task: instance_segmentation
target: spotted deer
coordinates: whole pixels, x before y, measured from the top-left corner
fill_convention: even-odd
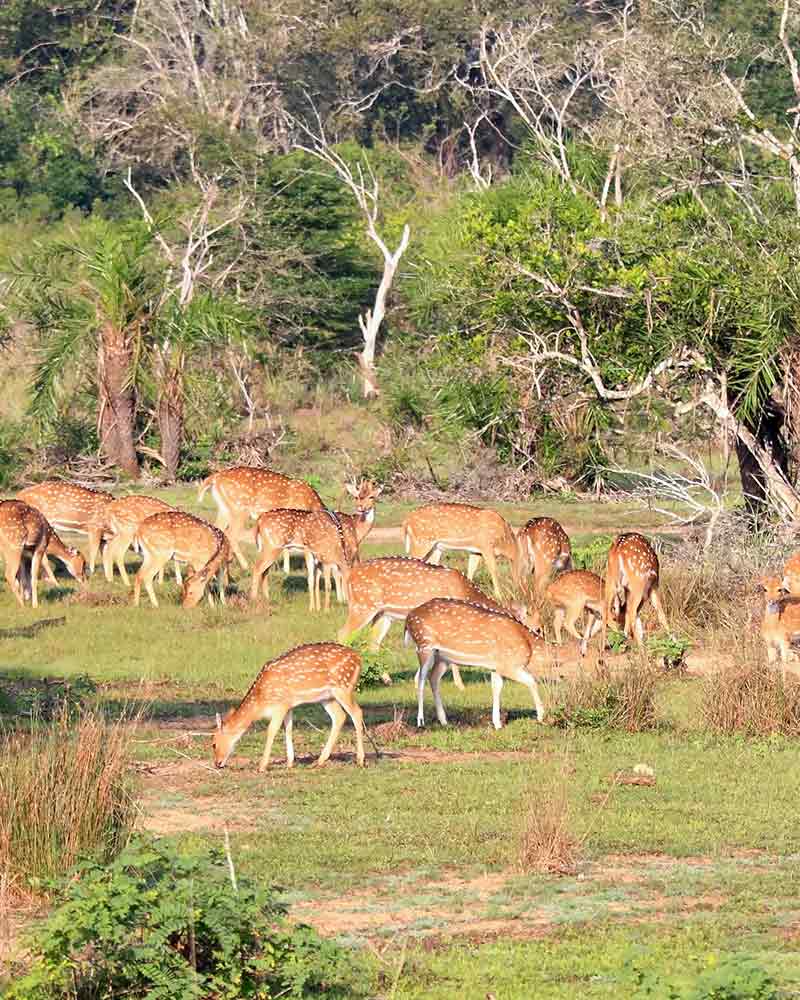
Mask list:
[[[533,572],[535,590],[541,595],[553,577],[572,568],[571,544],[568,536],[559,522],[550,517],[537,517],[529,520],[518,533],[518,542],[525,559],[527,573]]]
[[[218,509],[217,525],[228,536],[232,550],[242,569],[246,569],[248,564],[240,548],[240,540],[247,535],[247,525],[250,518],[255,519],[265,511],[279,509],[320,510],[325,507],[318,494],[309,484],[266,469],[238,466],[214,473],[203,480],[199,487],[198,500],[202,500],[208,490]],[[288,572],[289,550],[284,553],[284,570]]]
[[[133,605],[139,607],[141,589],[144,585],[153,607],[159,607],[153,587],[153,580],[170,559],[186,563],[191,571],[182,588],[181,604],[185,608],[196,607],[212,579],[217,576],[221,604],[225,602],[224,584],[231,555],[230,546],[224,532],[206,522],[183,511],[169,510],[155,513],[144,519],[137,529],[134,541],[143,554],[143,562],[135,577]],[[209,589],[208,596],[209,605],[214,603]]]
[[[30,595],[32,607],[38,607],[38,584],[39,570],[47,553],[62,561],[72,576],[82,584],[85,580],[85,561],[82,554],[64,544],[42,513],[34,507],[18,500],[0,501],[0,554],[4,560],[6,581],[20,606],[24,606],[25,597]],[[29,565],[25,560],[29,556]]]
[[[34,507],[42,513],[53,529],[57,532],[72,532],[88,536],[90,522],[100,509],[114,499],[112,493],[85,487],[68,481],[50,480],[24,489],[17,494],[17,499]],[[55,578],[45,556],[43,560],[43,567],[50,581],[56,583]],[[90,554],[89,573],[93,573],[95,566],[94,557]]]
[[[622,622],[624,614],[624,633],[642,646],[644,631],[640,616],[642,605],[649,599],[663,628],[668,631],[669,626],[661,603],[659,589],[659,560],[653,548],[645,537],[637,533],[623,533],[615,539],[609,551],[605,581],[601,649],[605,651],[608,622],[615,617]]]
[[[783,569],[782,585],[786,589],[788,593],[794,596],[800,596],[800,551],[792,554],[786,562]]]
[[[106,579],[111,583],[115,563],[125,586],[130,585],[124,561],[126,553],[132,545],[139,525],[152,514],[164,511],[175,510],[172,506],[157,498],[137,494],[112,500],[93,515],[88,527],[90,561],[96,558],[102,540],[106,541],[101,555]],[[176,580],[180,586],[182,582],[179,564],[174,562]]]
[[[495,596],[500,600],[501,594],[497,572],[497,556],[502,556],[510,562],[515,583],[519,582],[520,553],[514,531],[502,516],[495,511],[461,503],[434,503],[415,510],[406,517],[402,527],[406,553],[412,557],[423,559],[438,564],[444,550],[466,551],[469,555],[467,577],[472,580],[483,557],[491,578]]]
[[[350,548],[350,543],[338,513],[325,509],[320,511],[280,510],[265,511],[258,518],[255,531],[256,546],[259,553],[253,567],[250,598],[256,600],[262,588],[265,599],[269,600],[269,569],[287,549],[304,551],[306,560],[310,611],[321,610],[320,579],[324,571],[327,581],[325,611],[330,610],[330,569],[336,567],[342,578],[343,590],[346,595],[350,568],[357,551]]]
[[[788,591],[783,580],[773,576],[761,577],[758,586],[765,596],[765,611],[760,633],[766,645],[768,662],[773,664],[780,655],[782,675],[785,681],[786,665],[791,655],[796,658],[797,654],[792,648],[793,644],[800,641],[800,596],[796,596]]]
[[[552,662],[551,654],[546,643],[515,617],[504,610],[447,598],[435,598],[412,610],[406,618],[405,641],[412,640],[416,646],[420,667],[417,684],[418,700],[417,726],[424,726],[424,687],[429,674],[438,721],[443,725],[448,724],[441,698],[440,680],[448,665],[471,666],[490,671],[493,697],[492,719],[495,729],[501,729],[500,696],[504,679],[513,679],[527,686],[535,704],[538,722],[544,721],[544,711],[533,670]]]
[[[258,770],[263,773],[269,765],[273,742],[283,722],[285,728],[287,767],[293,767],[295,757],[292,736],[293,709],[299,705],[311,703],[321,704],[331,718],[331,728],[328,739],[315,765],[319,767],[328,761],[347,716],[352,720],[356,734],[356,757],[359,767],[365,763],[363,740],[364,726],[362,712],[355,698],[355,691],[362,665],[361,657],[354,649],[331,642],[300,645],[264,665],[240,704],[222,719],[217,715],[217,725],[213,740],[214,761],[217,768],[224,767],[238,742],[256,720],[268,718],[269,722],[265,747]]]
[[[602,627],[604,600],[604,581],[597,574],[582,570],[571,570],[561,574],[548,584],[544,592],[544,598],[554,609],[553,625],[556,643],[560,644],[562,640],[562,628],[580,641],[580,651],[582,656],[586,654],[588,642]],[[586,614],[583,633],[579,632],[576,626],[579,619]]]
[[[337,635],[341,641],[368,625],[372,625],[372,649],[377,650],[388,632],[393,621],[404,621],[411,610],[435,597],[454,597],[502,610],[499,604],[489,597],[457,570],[406,557],[391,556],[377,558],[358,563],[352,567],[349,580],[349,611],[347,620]],[[453,669],[453,678],[458,687],[464,688],[457,665]]]

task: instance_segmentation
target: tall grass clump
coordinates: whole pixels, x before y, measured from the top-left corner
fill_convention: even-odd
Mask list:
[[[784,682],[779,670],[750,655],[732,667],[708,675],[704,680],[700,709],[703,725],[716,733],[729,734],[741,733],[752,736],[764,736],[776,733],[794,737],[800,735],[800,679],[790,674]]]
[[[572,818],[566,791],[566,783],[563,776],[561,781],[555,782],[544,788],[538,788],[532,793],[524,820],[519,853],[519,867],[524,873],[567,874],[574,872],[580,844],[578,838],[572,833]]]
[[[657,724],[655,697],[660,671],[642,657],[622,669],[612,671],[607,666],[591,673],[587,670],[563,683],[559,689],[559,699],[551,713],[553,724],[563,728],[579,727],[622,730],[628,732],[639,732],[654,729]]]
[[[0,734],[0,871],[10,883],[33,885],[65,874],[80,857],[90,856],[100,860],[110,859],[127,843],[133,824],[136,809],[126,778],[131,727],[123,720],[111,724],[93,710],[85,709],[75,718],[65,706],[49,725],[34,718],[27,730]]]

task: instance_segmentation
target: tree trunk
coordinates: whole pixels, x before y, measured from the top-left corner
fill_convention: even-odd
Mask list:
[[[768,400],[757,418],[742,423],[742,427],[751,435],[757,445],[771,457],[774,468],[773,476],[769,476],[764,464],[754,452],[750,442],[744,440],[741,434],[736,436],[735,444],[743,493],[747,512],[756,519],[765,515],[770,502],[770,495],[779,484],[776,479],[781,476],[790,490],[788,452],[783,433],[785,418],[783,410],[774,400]]]
[[[134,437],[135,411],[135,394],[131,382],[132,358],[130,345],[125,332],[117,329],[111,324],[106,324],[101,331],[98,346],[98,386],[99,404],[98,427],[101,451],[111,462],[134,479],[138,478],[139,470]]]
[[[180,368],[169,368],[165,366],[157,410],[157,417],[161,446],[161,453],[169,481],[176,481],[183,441],[184,421],[184,407],[182,373]]]

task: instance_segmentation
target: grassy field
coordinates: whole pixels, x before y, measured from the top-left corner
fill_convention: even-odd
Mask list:
[[[226,771],[212,770],[208,736],[214,714],[236,704],[263,662],[297,643],[332,638],[345,616],[343,608],[310,618],[300,565],[289,579],[276,572],[271,609],[234,600],[225,608],[179,609],[175,584],[168,580],[160,609],[130,607],[122,584],[93,577],[83,598],[67,578],[56,588],[46,586],[39,611],[19,610],[5,586],[0,593],[0,621],[4,630],[42,619],[65,619],[34,635],[0,638],[1,709],[8,718],[29,706],[34,683],[89,676],[108,712],[145,710],[134,739],[143,827],[192,849],[229,831],[239,870],[280,886],[296,917],[362,951],[375,981],[375,995],[396,998],[625,997],[643,995],[651,974],[675,984],[673,996],[683,996],[680,983],[736,956],[751,955],[787,990],[800,990],[800,833],[795,812],[800,793],[800,745],[787,738],[716,737],[702,728],[698,710],[705,678],[691,674],[664,678],[658,689],[658,729],[632,734],[601,729],[562,730],[536,723],[527,692],[509,681],[502,695],[508,724],[498,733],[490,727],[490,687],[481,674],[468,674],[464,693],[445,680],[443,691],[452,726],[414,729],[413,657],[395,625],[386,644],[395,683],[363,691],[360,699],[380,757],[368,741],[367,769],[354,768],[352,730],[347,727],[332,764],[320,771],[307,767],[324,742],[327,716],[314,706],[295,713],[296,769],[282,768],[283,743],[276,744],[277,764],[263,777],[254,770],[263,744],[263,727],[246,735]],[[519,863],[524,820],[532,803],[547,803],[561,786],[567,789],[570,830],[579,844],[577,865],[563,876],[524,874]],[[553,513],[578,534],[632,526],[634,511],[619,505],[553,503],[507,511],[516,523],[536,513]],[[613,775],[641,763],[653,769],[653,786],[618,786]],[[564,684],[555,673],[541,684],[549,708],[558,706]],[[389,504],[379,510],[378,526],[398,526],[406,507]],[[165,498],[197,511],[194,491],[164,491]],[[364,556],[399,551],[399,540],[365,545]],[[234,579],[246,593],[248,580],[234,569]],[[655,524],[638,514],[639,527]]]

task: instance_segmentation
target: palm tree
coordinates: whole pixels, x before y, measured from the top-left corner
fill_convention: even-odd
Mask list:
[[[201,292],[182,304],[177,296],[169,299],[161,306],[151,331],[150,365],[156,384],[155,412],[161,443],[161,457],[169,479],[175,480],[184,441],[184,420],[187,362],[192,355],[215,346],[228,344],[245,336],[253,319],[246,309],[227,296]]]
[[[66,378],[87,367],[92,358],[97,399],[97,425],[101,451],[107,460],[135,479],[139,473],[135,436],[136,412],[136,373],[159,289],[150,254],[153,229],[140,223],[121,225],[95,221],[88,226],[78,242],[59,241],[36,247],[33,253],[14,265],[12,277],[20,312],[32,322],[39,339],[40,352],[33,379],[31,411],[46,423],[54,419]]]

